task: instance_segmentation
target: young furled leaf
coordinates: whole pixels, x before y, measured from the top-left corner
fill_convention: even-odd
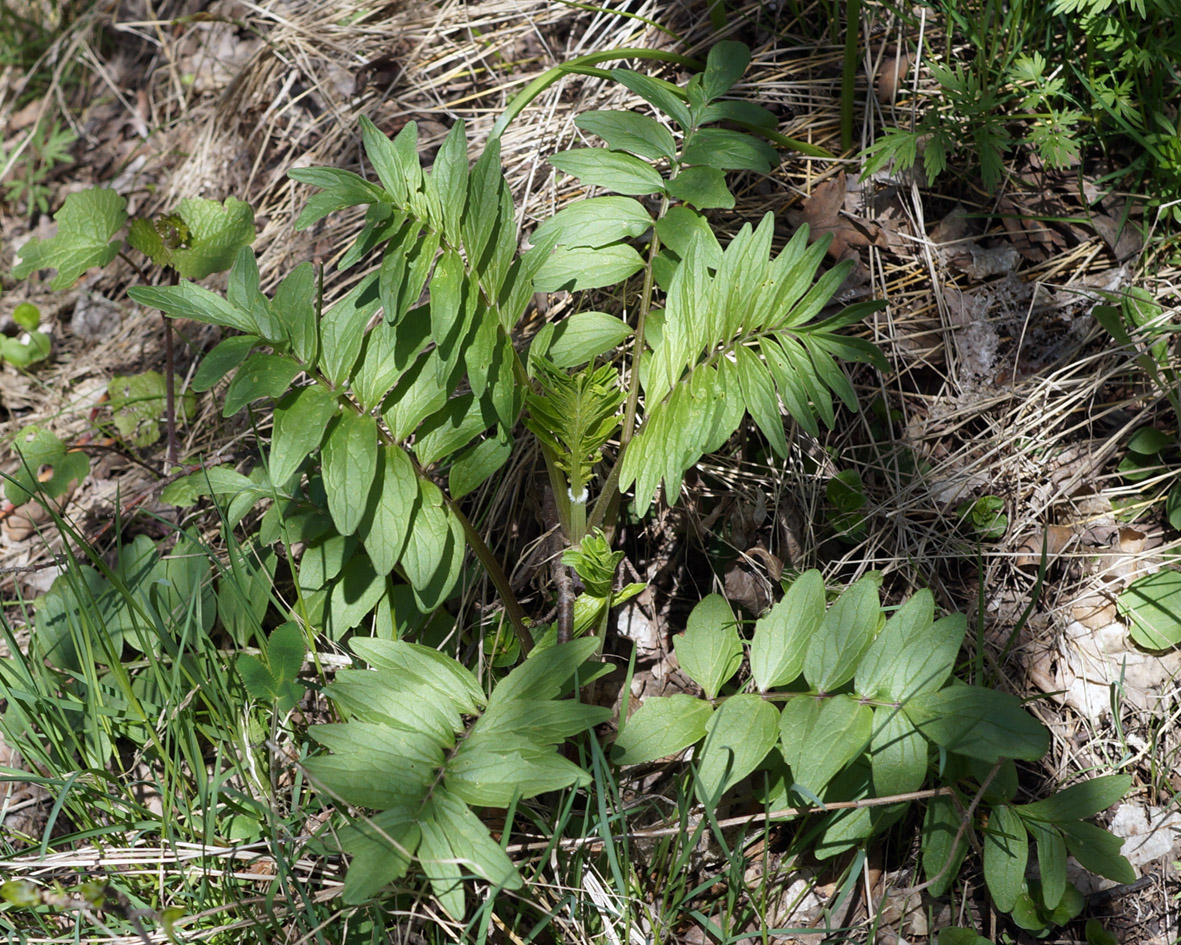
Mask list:
[[[173,212],[154,221],[135,219],[129,230],[129,242],[160,266],[175,269],[183,278],[199,280],[213,273],[230,269],[241,249],[252,244],[256,236],[253,209],[251,205],[231,196],[221,203],[204,198],[184,198]]]

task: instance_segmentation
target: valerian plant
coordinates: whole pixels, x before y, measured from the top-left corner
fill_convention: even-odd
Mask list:
[[[234,330],[204,357],[193,387],[206,391],[229,376],[222,411],[227,417],[258,401],[273,406],[274,423],[261,466],[247,476],[230,469],[206,469],[170,486],[164,497],[181,504],[207,493],[228,499],[227,524],[236,524],[256,501],[268,503],[254,539],[264,548],[281,541],[292,553],[296,599],[286,618],[351,647],[363,669],[342,671],[327,689],[343,721],[310,730],[326,751],[305,766],[322,792],[353,810],[334,836],[353,860],[344,891],[347,902],[369,899],[416,867],[452,916],[464,915],[466,879],[512,889],[523,880],[473,808],[507,808],[544,792],[589,784],[589,773],[554,750],[608,718],[575,695],[602,670],[595,660],[609,608],[642,587],[614,588],[619,557],[605,537],[625,489],[643,516],[660,490],[675,503],[686,471],[730,439],[749,415],[776,455],[788,453],[783,412],[811,434],[836,423],[835,399],[856,410],[857,397],[839,361],[888,365],[873,344],[842,333],[882,303],[825,311],[849,269],[845,262],[818,276],[826,246],[802,229],[776,254],[771,215],[722,244],[702,211],[735,206],[727,172],[767,173],[777,164],[775,118],[756,104],[725,98],[750,63],[746,47],[728,41],[712,48],[704,70],[681,88],[628,69],[595,70],[640,96],[646,111],[592,111],[577,118],[578,128],[606,143],[554,154],[554,167],[608,193],[573,203],[536,228],[524,253],[496,134],[470,167],[465,125],[455,124],[428,171],[421,166],[414,122],[391,139],[362,117],[361,139],[376,182],[338,167],[292,169],[291,178],[316,188],[295,225],[304,229],[347,207],[365,206],[365,226],[337,263],[342,272],[379,258],[331,305],[322,301],[322,274],[303,262],[267,297],[250,247],[237,248],[224,296],[188,281],[128,290],[138,304]],[[1064,849],[1106,875],[1126,876],[1115,839],[1082,821],[1127,782],[1101,781],[1061,809],[1016,804],[1015,758],[1033,760],[1046,751],[1046,732],[1011,697],[951,679],[966,624],[959,615],[935,621],[933,598],[924,591],[885,622],[874,581],[862,579],[827,609],[821,578],[812,572],[797,579],[745,643],[727,602],[714,595],[699,603],[675,649],[682,665],[706,693],[649,700],[621,729],[613,754],[621,765],[655,759],[700,743],[695,791],[711,817],[722,794],[761,769],[770,810],[786,807],[789,795],[814,801],[896,795],[940,779],[958,791],[987,791],[986,874],[1000,906],[1011,911],[1022,894],[1029,836],[1043,861],[1042,906],[1062,894]],[[523,427],[541,448],[566,549],[561,559],[583,582],[565,626],[531,627],[503,569],[461,501],[508,463]],[[474,580],[470,549],[498,593],[515,647],[497,650],[495,665],[526,657],[505,676],[480,679],[452,657],[403,637],[408,608],[454,625],[445,606]],[[512,333],[536,292],[621,285],[634,319],[585,310],[542,328],[522,356]],[[280,628],[257,657],[237,666],[254,697],[276,709],[293,704],[295,630]],[[928,874],[947,887],[971,827],[949,793],[928,805],[924,835]],[[829,814],[817,853],[845,850],[902,815],[903,804]],[[62,278],[105,258],[108,220],[88,220],[93,251]],[[185,239],[177,226],[157,236],[174,255]],[[483,622],[456,630],[468,641],[485,639]],[[748,659],[751,682],[734,683]],[[48,262],[33,251],[23,269]]]

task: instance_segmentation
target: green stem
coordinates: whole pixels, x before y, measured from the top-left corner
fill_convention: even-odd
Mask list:
[[[450,496],[443,490],[444,500],[452,514],[459,520],[464,531],[467,542],[482,565],[501,599],[507,615],[519,641],[522,653],[527,655],[534,644],[528,626],[526,616],[512,589],[511,583],[494,554],[470,521]]]
[[[609,509],[616,507],[619,499],[618,483],[620,467],[628,445],[634,434],[638,407],[640,380],[639,364],[644,349],[646,317],[650,309],[653,285],[653,263],[661,246],[659,236],[654,228],[641,292],[640,305],[632,348],[631,365],[631,374],[623,424],[620,436],[620,448],[615,462],[591,513],[588,527],[593,528],[602,528]],[[668,198],[664,197],[658,218],[663,218],[668,208]]]
[[[846,153],[851,149],[853,140],[854,101],[861,0],[846,0],[846,30],[842,82],[840,123],[841,127],[841,149]]]
[[[665,51],[638,47],[626,47],[612,50],[603,50],[578,57],[548,70],[525,86],[513,99],[495,123],[489,135],[489,140],[498,138],[512,121],[539,95],[567,74],[589,75],[604,78],[610,78],[610,72],[592,67],[598,63],[623,59],[644,59],[670,62],[699,71],[704,67],[700,60]]]

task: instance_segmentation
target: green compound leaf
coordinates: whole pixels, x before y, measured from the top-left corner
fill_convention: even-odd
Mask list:
[[[680,200],[699,210],[714,209],[733,209],[736,199],[725,183],[725,173],[717,168],[701,165],[686,168],[668,182],[667,189],[670,196]]]
[[[66,446],[57,436],[41,427],[33,425],[23,428],[11,441],[10,449],[19,457],[20,462],[9,478],[5,477],[4,490],[9,503],[20,505],[40,493],[51,499],[56,498],[65,493],[73,481],[83,479],[89,472],[90,466],[88,456],[82,451],[68,452]]]
[[[231,336],[222,340],[204,356],[194,375],[190,388],[199,393],[209,390],[231,371],[238,367],[248,355],[253,347],[259,343],[259,335],[248,334]]]
[[[113,377],[108,384],[109,403],[116,428],[123,439],[134,446],[143,447],[156,442],[160,436],[160,427],[166,411],[166,381],[159,372],[150,371],[137,375]],[[196,414],[197,398],[190,390],[176,399],[176,420],[186,422]]]
[[[682,669],[703,688],[708,699],[715,698],[721,686],[733,676],[741,664],[743,652],[737,629],[737,623],[729,604],[719,594],[711,594],[698,603],[689,616],[685,632],[674,637],[674,650]]]
[[[674,120],[683,129],[687,129],[692,125],[693,121],[680,89],[671,83],[622,68],[610,70],[613,78],[629,90],[643,98],[656,108]]]
[[[323,463],[323,476],[329,511],[340,534],[351,535],[356,531],[362,519],[376,472],[378,443],[376,422],[373,416],[346,411],[339,418],[329,433],[322,451]]]
[[[722,41],[711,47],[707,57],[706,67],[703,77],[702,89],[708,100],[716,99],[730,90],[747,69],[751,60],[750,49],[743,43],[735,41]]]
[[[958,875],[960,865],[968,849],[966,831],[961,834],[962,815],[953,798],[945,795],[932,798],[928,804],[923,824],[922,843],[922,855],[924,874],[931,887],[931,894],[937,896],[944,895]],[[958,842],[952,847],[958,835]]]
[[[705,803],[715,805],[723,793],[754,770],[773,748],[778,736],[779,715],[774,706],[753,694],[739,694],[726,699],[706,722],[706,737],[701,752],[696,788],[699,798]]]
[[[650,117],[632,112],[608,110],[586,112],[574,119],[576,127],[601,137],[611,150],[628,152],[646,160],[657,161],[663,159],[674,160],[676,153],[676,145],[672,135],[664,126]]]
[[[407,541],[400,559],[400,564],[412,588],[416,602],[421,612],[428,613],[440,606],[451,594],[460,576],[466,541],[461,522],[447,509],[441,490],[428,480],[419,478],[418,483],[418,495]]]
[[[409,458],[399,446],[391,444],[382,446],[376,485],[369,498],[369,506],[358,530],[358,535],[378,574],[383,576],[391,572],[400,559],[406,544],[418,494],[417,476]]]
[[[954,683],[938,692],[920,694],[905,705],[904,711],[912,723],[925,737],[946,750],[991,763],[1003,758],[1034,760],[1041,758],[1049,748],[1049,736],[1044,727],[1021,707],[1020,700],[1008,693]]]
[[[917,593],[888,620],[857,668],[855,689],[863,696],[895,702],[900,704],[919,694],[940,690],[950,675],[966,629],[966,618],[961,614],[954,614],[933,623],[934,599],[930,591],[924,589]]]
[[[763,617],[757,622],[750,650],[751,672],[760,691],[788,684],[796,679],[802,672],[805,653],[809,642],[825,617],[824,584],[819,572],[812,569],[795,579],[781,600]]]
[[[632,334],[632,329],[621,319],[603,312],[587,311],[568,316],[553,326],[553,330],[542,343],[540,333],[530,350],[530,358],[538,353],[543,355],[559,368],[570,368],[585,364],[614,349]]]
[[[635,249],[628,245],[615,244],[596,249],[586,248],[569,249],[560,247],[547,256],[534,277],[534,289],[539,292],[576,291],[611,286],[620,283],[644,267],[643,259]]]
[[[598,148],[584,148],[559,152],[549,157],[549,163],[560,170],[577,178],[585,185],[602,187],[620,194],[639,196],[663,192],[663,177],[648,164],[630,155]]]
[[[1120,854],[1124,841],[1098,826],[1081,822],[1058,824],[1059,828],[1064,836],[1068,851],[1085,869],[1119,883],[1130,883],[1136,880],[1135,870],[1127,859]]]
[[[681,693],[666,697],[647,698],[637,711],[627,720],[615,742],[612,751],[612,760],[621,765],[639,764],[672,755],[695,743],[705,736],[707,723],[714,712],[712,705],[707,701]]]
[[[1058,829],[1035,820],[1024,819],[1026,826],[1036,843],[1043,898],[1046,906],[1053,910],[1060,902],[1067,886],[1066,860],[1067,852],[1064,838]]]
[[[302,695],[304,687],[296,680],[303,663],[306,646],[302,631],[295,622],[287,622],[276,628],[269,637],[264,655],[265,663],[252,655],[243,653],[237,658],[236,667],[249,693],[253,698],[272,704],[280,714],[286,714],[297,704]]]
[[[1054,823],[1062,823],[1080,820],[1095,815],[1121,800],[1128,794],[1132,783],[1131,777],[1126,775],[1110,775],[1100,777],[1063,789],[1046,799],[1017,807],[1017,811],[1026,819]]]
[[[255,236],[253,208],[248,204],[231,196],[222,203],[203,198],[186,198],[179,203],[175,211],[152,222],[142,219],[135,220],[129,231],[129,242],[160,266],[174,268],[183,278],[199,280],[215,272],[226,271],[233,266],[239,250],[253,243]]]
[[[54,218],[58,225],[57,234],[49,239],[33,239],[25,243],[18,251],[22,261],[12,270],[15,278],[24,279],[39,269],[56,268],[58,273],[51,282],[51,288],[56,291],[68,288],[88,269],[94,266],[104,266],[114,259],[119,249],[119,242],[111,239],[126,221],[126,200],[112,189],[91,189],[70,194]]]

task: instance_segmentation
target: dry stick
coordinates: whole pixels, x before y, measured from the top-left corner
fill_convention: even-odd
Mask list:
[[[762,814],[743,815],[717,821],[718,827],[722,829],[747,825],[759,820],[767,820],[826,813],[831,811],[874,807],[944,796],[954,796],[954,791],[947,787],[943,787],[876,798],[839,802],[831,802],[821,806],[787,808]],[[612,839],[640,840],[680,834],[686,829],[683,825],[669,827],[653,828],[618,835]],[[575,849],[603,844],[602,838],[570,838],[559,841],[558,845],[564,849]],[[505,849],[509,854],[549,849],[551,843],[540,841],[508,845]],[[997,772],[995,768],[981,788],[981,793]],[[971,810],[979,800],[973,802]],[[957,844],[962,832],[956,838]]]
[[[960,826],[952,842],[948,858],[939,872],[935,876],[920,884],[906,888],[900,892],[905,897],[921,892],[941,881],[950,868],[956,857],[956,850],[974,816],[975,811],[983,797],[986,790],[999,771],[1002,766],[1003,762],[999,760],[993,767],[982,783],[977,793],[963,815]]]
[[[548,543],[549,547],[551,575],[557,591],[558,619],[557,643],[569,642],[572,638],[573,632],[575,595],[570,575],[561,558],[565,543],[558,515],[557,507],[552,485],[548,482],[544,488],[542,511],[544,525],[549,532]]]

